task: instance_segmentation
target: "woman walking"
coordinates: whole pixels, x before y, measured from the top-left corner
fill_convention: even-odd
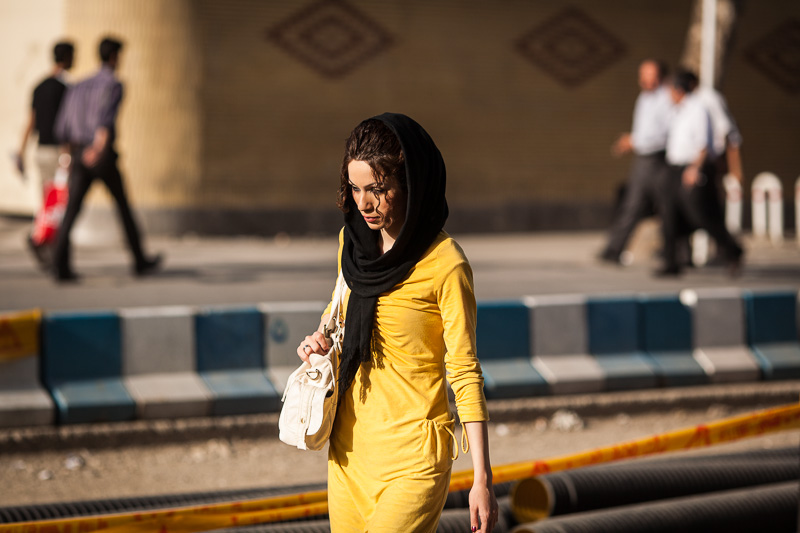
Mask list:
[[[332,532],[435,532],[448,490],[453,459],[459,448],[454,436],[455,423],[448,402],[445,379],[451,384],[464,434],[461,447],[465,454],[471,448],[475,480],[469,496],[472,531],[490,532],[497,521],[497,503],[493,492],[486,422],[488,418],[481,371],[475,348],[476,307],[471,268],[461,248],[442,228],[449,212],[445,198],[445,166],[439,150],[422,127],[405,115],[387,113],[361,122],[346,141],[338,203],[344,214],[345,225],[340,235],[339,266],[350,289],[345,308],[345,339],[339,366],[339,405],[329,447],[328,472],[329,509]],[[310,353],[327,353],[328,346],[321,331],[328,318],[323,316],[320,329],[304,339],[296,352],[305,361]]]

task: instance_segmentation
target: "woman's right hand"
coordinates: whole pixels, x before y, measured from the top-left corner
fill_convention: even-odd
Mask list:
[[[330,347],[327,340],[321,332],[317,331],[308,336],[306,336],[297,349],[298,356],[305,362],[309,362],[309,355],[313,353],[324,355],[329,351]]]

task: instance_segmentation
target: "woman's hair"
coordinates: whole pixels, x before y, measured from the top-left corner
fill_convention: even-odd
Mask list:
[[[349,181],[348,166],[351,161],[364,161],[369,165],[377,182],[383,184],[386,179],[395,179],[402,191],[407,193],[407,185],[405,177],[405,162],[400,143],[397,137],[391,129],[381,121],[376,119],[369,119],[362,122],[352,131],[345,144],[345,152],[341,169],[339,190],[337,200],[337,205],[344,213],[348,212],[347,200],[351,197],[351,187]]]

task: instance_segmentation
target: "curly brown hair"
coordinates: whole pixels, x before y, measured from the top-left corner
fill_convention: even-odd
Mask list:
[[[399,140],[392,130],[383,122],[377,119],[367,119],[359,124],[351,133],[345,144],[345,151],[340,174],[340,185],[337,197],[337,206],[346,214],[349,210],[348,202],[352,197],[352,192],[349,180],[348,166],[351,161],[364,161],[369,165],[377,182],[382,185],[387,179],[395,179],[401,190],[407,193],[407,185],[405,177],[405,161]]]

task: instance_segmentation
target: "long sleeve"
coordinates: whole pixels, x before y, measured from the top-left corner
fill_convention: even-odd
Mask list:
[[[472,271],[460,248],[455,243],[452,248],[445,248],[440,254],[435,282],[437,298],[441,313],[446,351],[445,360],[448,381],[453,389],[459,416],[462,422],[467,422],[488,420],[489,416],[483,391],[483,378],[476,350],[475,334],[476,330],[476,307]],[[453,256],[458,256],[457,260],[453,261]]]

